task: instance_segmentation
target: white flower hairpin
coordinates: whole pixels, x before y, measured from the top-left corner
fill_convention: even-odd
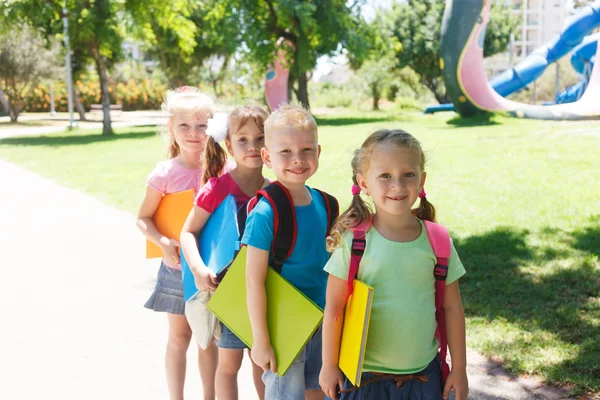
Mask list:
[[[220,112],[215,114],[212,118],[208,120],[207,125],[206,134],[214,139],[215,142],[221,142],[227,138],[228,122],[228,114]]]

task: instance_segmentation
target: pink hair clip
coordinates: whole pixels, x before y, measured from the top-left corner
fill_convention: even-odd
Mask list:
[[[351,191],[353,196],[359,195],[361,192],[361,190],[359,186],[355,184],[353,185],[352,186]]]
[[[422,198],[426,196],[426,192],[425,192],[424,188],[421,188],[421,190],[419,194],[419,198]]]
[[[190,87],[188,86],[182,86],[177,90],[179,94],[180,93],[186,92],[190,90]]]

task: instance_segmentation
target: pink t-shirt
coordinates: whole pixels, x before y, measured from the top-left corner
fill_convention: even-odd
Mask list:
[[[148,176],[147,181],[147,185],[164,194],[169,194],[183,191],[193,189],[197,192],[200,186],[203,169],[187,169],[175,161],[175,158],[170,160],[159,162],[153,171]]]
[[[175,161],[175,158],[170,160],[159,162],[153,171],[148,175],[147,184],[154,189],[164,194],[169,194],[192,189],[197,192],[200,185],[203,169],[187,169]],[[181,269],[181,264],[172,265],[163,258],[163,263],[168,267],[179,270]]]
[[[195,205],[212,214],[214,211],[229,194],[233,194],[236,200],[237,206],[239,207],[252,198],[245,194],[239,187],[231,176],[229,172],[227,172],[219,177],[210,179],[199,192],[195,200]]]

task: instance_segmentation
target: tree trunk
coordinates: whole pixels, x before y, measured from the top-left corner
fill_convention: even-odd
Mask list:
[[[101,91],[101,102],[103,106],[103,130],[102,135],[109,136],[113,135],[114,133],[112,129],[110,113],[110,99],[108,89],[108,85],[107,66],[104,57],[101,55],[97,46],[92,46],[91,52],[96,62],[97,70],[99,76]]]
[[[375,111],[379,111],[379,104],[378,104],[381,97],[380,91],[378,86],[377,84],[373,84],[371,85],[371,89],[373,100],[373,108],[371,108]]]
[[[294,92],[294,85],[295,81],[292,73],[289,73],[288,77],[287,90],[287,94],[288,102],[291,102],[292,100],[292,96]]]
[[[0,104],[5,112],[8,113],[9,111],[9,106],[8,101],[5,96],[4,93],[0,87]]]
[[[302,105],[308,109],[310,109],[309,101],[308,96],[307,81],[308,83],[307,75],[305,71],[300,71],[298,78],[298,87],[297,96],[298,100]]]
[[[8,111],[10,118],[11,123],[16,123],[19,115],[14,108],[9,105],[8,110]]]
[[[73,87],[73,96],[75,108],[79,115],[80,121],[86,121],[85,113],[85,109],[83,105],[79,100],[79,94],[77,89]]]

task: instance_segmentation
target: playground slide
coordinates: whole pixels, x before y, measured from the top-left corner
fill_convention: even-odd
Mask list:
[[[582,78],[581,81],[565,90],[556,97],[556,104],[563,104],[577,101],[584,93],[588,83],[590,74],[594,66],[598,42],[600,39],[600,33],[598,33],[587,37],[572,51],[571,64],[575,70],[579,73]]]
[[[551,61],[556,61],[583,40],[584,35],[600,25],[600,0],[584,7],[567,23],[563,32],[545,46],[538,49],[515,68],[502,74],[495,80],[498,87],[498,92],[488,82],[483,69],[483,41],[491,7],[491,0],[447,0],[442,27],[441,64],[448,93],[453,100],[456,111],[463,116],[470,116],[481,110],[496,112],[508,112],[514,116],[541,119],[581,119],[600,118],[600,69],[597,62],[591,74],[587,90],[577,103],[548,106],[538,106],[519,103],[508,100],[498,93],[512,93],[540,76]]]
[[[288,84],[289,70],[284,68],[282,64],[285,62],[284,53],[280,51],[277,59],[273,62],[273,67],[268,70],[266,74],[265,85],[265,94],[268,105],[271,111],[275,111],[281,104],[286,104],[288,101]]]

